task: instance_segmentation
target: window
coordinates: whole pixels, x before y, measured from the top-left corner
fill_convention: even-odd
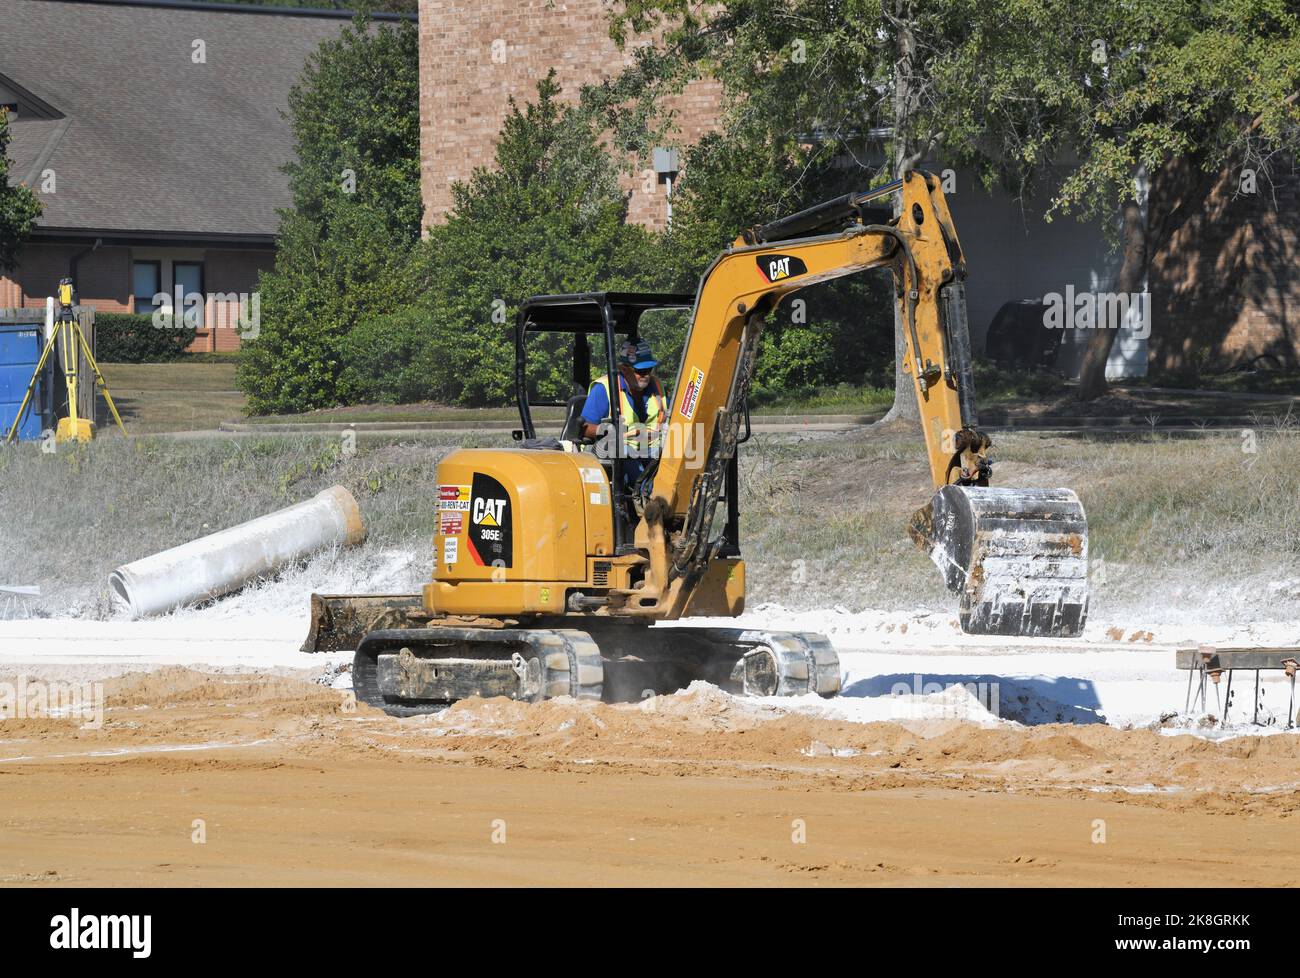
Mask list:
[[[161,266],[159,261],[135,261],[133,265],[133,292],[135,299],[135,309],[137,313],[150,314],[158,308],[153,298],[160,292],[161,274]]]
[[[201,329],[205,327],[205,317],[203,271],[203,264],[196,262],[173,262],[173,277],[176,284],[176,291],[181,297],[181,308],[176,311],[178,315],[184,314],[183,327],[193,329]],[[190,299],[195,294],[201,297],[197,300]]]

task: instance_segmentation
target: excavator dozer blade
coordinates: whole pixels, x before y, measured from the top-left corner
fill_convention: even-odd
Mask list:
[[[310,630],[300,651],[312,653],[319,652],[355,651],[364,637],[372,631],[387,629],[424,627],[429,616],[423,610],[422,594],[325,595],[313,593],[311,597]]]
[[[963,631],[972,634],[1073,637],[1083,633],[1088,601],[1087,521],[1077,494],[1068,490],[946,486],[940,489],[929,503],[913,515],[908,531],[914,542],[928,553],[939,568],[950,591],[960,596],[960,620]]]

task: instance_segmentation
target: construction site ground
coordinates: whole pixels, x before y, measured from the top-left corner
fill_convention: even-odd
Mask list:
[[[1300,643],[1300,491],[1291,430],[1260,425],[1248,432],[1112,439],[1031,433],[996,437],[1000,484],[1076,487],[1089,515],[1093,605],[1084,637],[1062,641],[964,637],[932,565],[906,541],[906,516],[929,497],[917,432],[907,425],[848,435],[759,436],[742,452],[742,535],[750,599],[743,625],[824,632],[841,654],[844,693],[836,699],[741,700],[706,685],[632,704],[466,702],[433,717],[398,720],[354,704],[346,654],[302,654],[310,593],[411,592],[432,572],[430,493],[437,461],[451,448],[509,436],[364,440],[350,453],[337,438],[205,440],[107,439],[47,455],[28,445],[0,457],[0,683],[0,885],[444,884],[1289,885],[1300,879],[1300,858],[1288,841],[1300,808],[1300,740],[1287,722],[1297,708],[1282,673],[1265,673],[1256,711],[1252,676],[1238,676],[1225,722],[1224,684],[1187,710],[1187,674],[1174,668],[1175,648],[1190,644],[1292,647]],[[357,497],[370,530],[364,546],[320,554],[224,599],[150,620],[132,622],[106,598],[113,567],[299,500],[338,483]],[[44,520],[33,515],[32,500],[57,500]],[[39,585],[38,596],[2,588]]]
[[[840,700],[742,700],[705,685],[634,704],[469,700],[433,717],[396,720],[353,701],[344,654],[310,657],[295,650],[301,616],[201,619],[195,614],[148,622],[0,622],[0,680],[13,688],[99,688],[104,712],[96,719],[88,696],[77,709],[0,723],[0,885],[822,884],[945,885],[1288,885],[1300,878],[1300,856],[1286,842],[1300,806],[1300,740],[1285,730],[1288,689],[1277,679],[1266,683],[1264,726],[1255,726],[1239,701],[1226,729],[1183,707],[1185,688],[1172,666],[1176,635],[1106,636],[1051,642],[984,640],[967,645],[943,616],[822,615],[842,653],[847,686]],[[767,609],[750,619],[806,628],[805,616]]]

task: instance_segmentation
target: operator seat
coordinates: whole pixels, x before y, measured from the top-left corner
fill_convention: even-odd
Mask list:
[[[532,450],[551,450],[564,451],[564,442],[582,445],[585,441],[582,436],[582,419],[581,412],[586,402],[586,394],[576,394],[566,401],[566,415],[563,429],[559,437],[547,436],[522,439],[522,448]]]
[[[563,440],[577,442],[582,440],[582,419],[581,414],[587,398],[586,392],[570,397],[567,402],[566,416],[565,423],[559,439]]]

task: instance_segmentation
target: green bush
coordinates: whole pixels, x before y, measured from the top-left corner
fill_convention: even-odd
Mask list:
[[[17,182],[19,176],[10,174],[7,150],[10,139],[7,111],[0,111],[0,271],[8,271],[16,265],[18,252],[35,226],[35,222],[42,211],[42,204],[30,189]]]
[[[194,332],[188,329],[168,329],[155,326],[150,315],[141,314],[95,313],[96,359],[105,362],[140,363],[165,362],[181,359],[194,338]]]
[[[513,328],[520,301],[532,295],[607,290],[654,290],[666,284],[656,258],[654,234],[627,222],[627,200],[618,185],[618,169],[600,142],[594,120],[562,101],[552,74],[538,84],[536,100],[522,107],[511,102],[491,168],[477,168],[468,182],[453,184],[454,206],[445,224],[433,227],[403,269],[409,292],[419,297],[405,309],[394,301],[360,317],[338,343],[345,366],[337,391],[346,401],[431,399],[462,406],[509,404],[514,392]],[[529,346],[529,376],[549,397],[568,390],[568,342],[538,340]]]
[[[828,383],[835,359],[834,338],[823,324],[777,326],[764,330],[755,379],[756,388],[764,388],[775,391],[787,391],[798,388],[817,387]]]
[[[363,21],[346,28],[312,54],[288,100],[295,143],[295,160],[286,166],[294,207],[282,213],[275,268],[259,277],[263,317],[259,337],[243,344],[237,378],[253,414],[290,413],[351,402],[356,397],[348,382],[342,342],[361,320],[406,307],[420,294],[420,286],[405,277],[420,236],[421,215],[419,141],[418,38],[414,23],[369,25]]]
[[[391,404],[427,400],[449,401],[452,387],[449,360],[438,353],[445,344],[434,332],[435,328],[427,309],[407,307],[361,320],[341,342],[347,368],[345,374],[347,390],[357,402]]]

